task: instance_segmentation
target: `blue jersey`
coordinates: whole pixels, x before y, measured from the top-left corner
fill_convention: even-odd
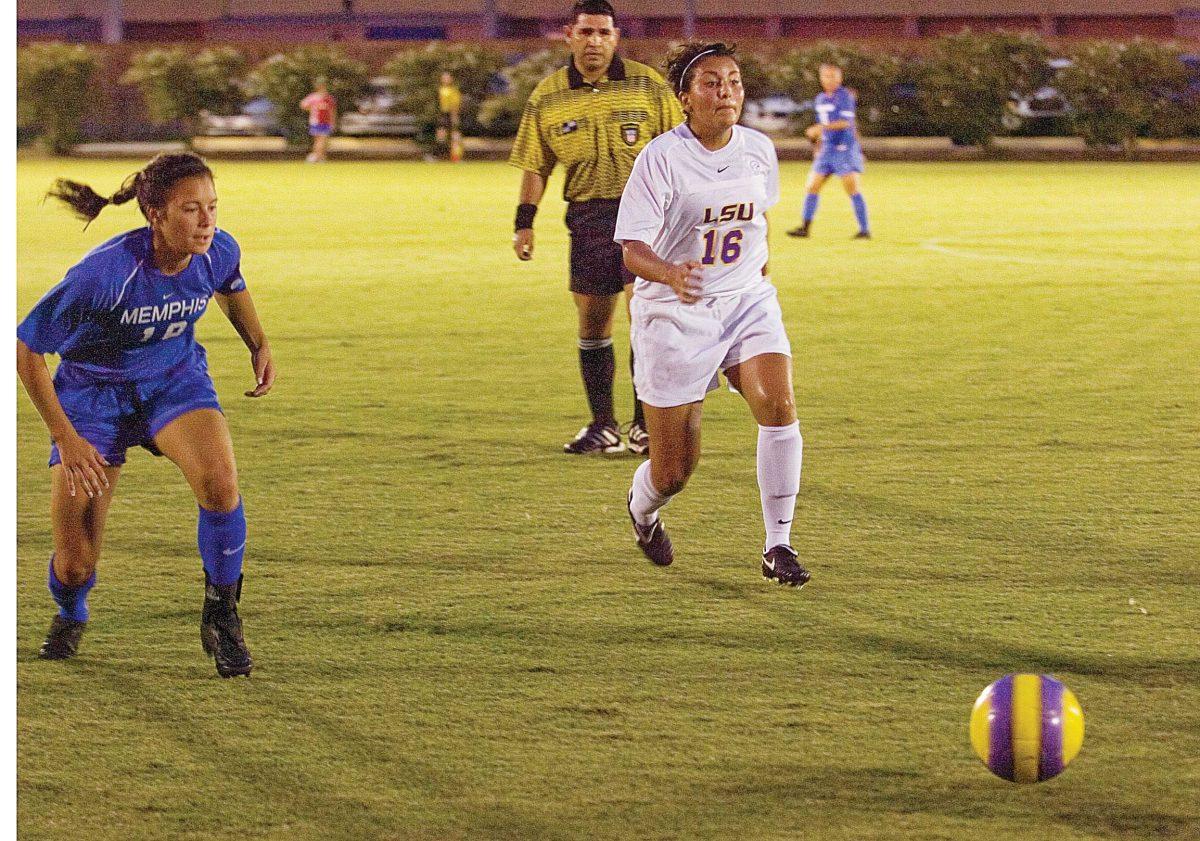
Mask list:
[[[117,236],[94,249],[68,271],[63,281],[47,293],[18,327],[17,336],[35,353],[57,353],[71,370],[99,381],[139,381],[155,378],[187,358],[204,354],[194,337],[194,327],[214,293],[230,294],[247,288],[240,271],[240,248],[231,235],[218,229],[206,254],[193,256],[185,269],[174,275],[164,275],[153,265],[151,229],[145,227]]]
[[[846,87],[839,87],[831,94],[823,91],[814,99],[814,106],[819,124],[825,126],[837,120],[847,120],[850,124],[846,129],[823,129],[821,153],[832,152],[854,152],[860,150],[856,131],[855,118],[856,98]]]

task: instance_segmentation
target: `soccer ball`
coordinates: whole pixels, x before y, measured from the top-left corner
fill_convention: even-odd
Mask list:
[[[1030,783],[1043,781],[1059,775],[1079,752],[1084,736],[1084,722],[1082,710],[1075,696],[1064,684],[1047,675],[1027,674],[1008,674],[986,687],[975,703],[970,720],[970,739],[975,753],[994,774],[1011,782]]]

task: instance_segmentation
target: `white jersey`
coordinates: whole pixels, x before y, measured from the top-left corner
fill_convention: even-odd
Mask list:
[[[700,284],[703,298],[733,296],[768,282],[762,274],[768,258],[766,211],[780,200],[778,159],[771,139],[757,131],[735,124],[730,142],[715,152],[707,150],[684,123],[650,141],[638,155],[622,195],[614,238],[618,242],[635,240],[647,243],[658,257],[674,264],[696,259],[704,263]],[[653,300],[679,300],[669,285],[638,278],[635,283],[635,295]]]

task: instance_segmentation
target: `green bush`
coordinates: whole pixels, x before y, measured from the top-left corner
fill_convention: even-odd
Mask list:
[[[19,127],[36,133],[42,143],[56,153],[66,153],[80,138],[84,113],[95,108],[94,98],[98,94],[91,83],[98,64],[93,54],[81,45],[67,45],[59,43],[38,43],[19,49],[17,56],[17,118]]]
[[[246,70],[245,58],[233,48],[208,49],[191,56],[181,49],[168,49],[154,49],[135,55],[120,82],[137,86],[146,104],[150,118],[159,123],[177,120],[184,124],[190,136],[195,133],[196,124],[202,112],[229,114],[236,112],[246,101],[242,85]]]
[[[843,68],[846,86],[855,91],[858,103],[858,124],[861,132],[868,135],[927,134],[927,120],[923,104],[917,97],[922,66],[913,60],[887,51],[869,51],[828,42],[791,51],[775,64],[771,79],[772,86],[800,100],[808,99],[820,93],[819,66],[823,63],[833,63]]]
[[[384,73],[393,79],[397,90],[400,110],[416,116],[425,135],[431,133],[436,125],[438,110],[437,89],[441,72],[451,72],[463,95],[459,126],[465,135],[482,134],[486,128],[479,119],[479,109],[487,96],[493,78],[506,64],[504,55],[480,45],[460,43],[450,44],[434,42],[424,47],[405,50],[397,53],[384,67]]]
[[[512,136],[516,134],[524,106],[536,85],[544,78],[564,66],[568,59],[569,53],[564,47],[539,51],[512,65],[501,70],[499,74],[505,85],[505,92],[486,98],[478,110],[478,121],[493,136]]]
[[[1182,52],[1177,46],[1139,40],[1126,43],[1094,42],[1081,45],[1070,55],[1073,65],[1060,71],[1058,82],[1059,90],[1076,111],[1073,120],[1075,131],[1090,145],[1121,145],[1131,149],[1138,136],[1171,137],[1188,133],[1196,119],[1194,103],[1189,104],[1187,97],[1187,72],[1180,59]]]
[[[368,78],[367,68],[363,63],[349,58],[336,49],[320,47],[302,47],[287,53],[272,55],[259,64],[251,73],[248,80],[250,92],[254,95],[265,97],[275,105],[280,125],[288,137],[294,141],[307,136],[308,115],[299,108],[300,101],[312,91],[317,80],[324,77],[330,92],[337,100],[339,113],[353,109],[355,100],[364,92]]]
[[[1034,90],[1048,77],[1049,51],[1042,39],[1033,34],[981,33],[965,32],[936,39],[929,57],[921,90],[926,109],[936,131],[949,137],[958,145],[986,145],[1002,131],[1004,113],[1012,93]]]

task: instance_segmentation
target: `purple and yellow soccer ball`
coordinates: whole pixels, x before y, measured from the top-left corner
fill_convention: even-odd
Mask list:
[[[990,684],[977,699],[970,719],[970,739],[975,752],[995,775],[1016,783],[1036,783],[1059,775],[1080,751],[1084,733],[1083,712],[1075,696],[1064,684],[1048,675],[1026,674],[1009,674]]]

